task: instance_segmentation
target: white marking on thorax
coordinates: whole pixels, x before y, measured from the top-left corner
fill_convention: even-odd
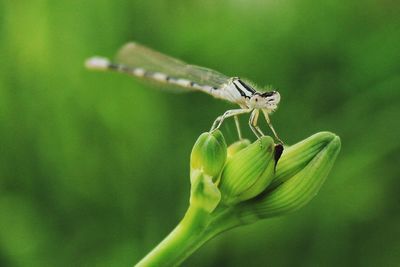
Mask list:
[[[252,90],[242,82],[241,82],[239,78],[237,78],[233,80],[232,83],[236,90],[242,97],[249,98],[256,92]]]
[[[210,92],[214,97],[222,99],[235,103],[242,104],[240,103],[245,103],[245,98],[242,96],[240,94],[236,89],[232,83],[227,83],[229,84],[226,84],[220,88],[211,92]]]

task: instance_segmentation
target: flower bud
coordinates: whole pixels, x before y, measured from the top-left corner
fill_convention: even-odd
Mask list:
[[[219,187],[222,195],[222,199],[226,205],[231,205],[255,197],[267,187],[274,177],[274,170],[275,166],[274,149],[275,145],[272,138],[267,136],[265,136],[260,139],[235,153],[228,159],[221,176]]]
[[[278,164],[276,172],[275,177],[270,186],[269,189],[274,188],[280,184],[281,184],[289,179],[298,172],[302,170],[311,160],[335,138],[337,138],[337,136],[329,132],[319,132],[291,146],[286,148]]]
[[[225,163],[227,155],[227,150],[225,141],[223,135],[218,129],[217,131],[203,133],[197,140],[192,150],[191,155],[191,171],[197,170],[201,170],[205,174],[211,176],[213,181],[217,180]]]
[[[285,150],[277,166],[276,177],[270,187],[257,198],[242,203],[238,210],[243,221],[248,223],[261,218],[265,218],[282,215],[297,210],[307,204],[318,192],[325,180],[340,150],[341,145],[339,137],[331,133],[326,132],[322,132],[312,136],[297,144]]]

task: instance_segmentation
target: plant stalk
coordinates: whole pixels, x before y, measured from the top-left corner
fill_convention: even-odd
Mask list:
[[[163,266],[177,266],[182,262],[195,250],[208,240],[208,236],[204,234],[210,219],[210,215],[202,209],[191,205],[188,209],[184,217],[181,221],[169,235],[150,252],[135,266],[138,267]]]

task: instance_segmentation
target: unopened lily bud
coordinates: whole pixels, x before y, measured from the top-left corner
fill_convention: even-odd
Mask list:
[[[211,176],[214,182],[218,178],[225,163],[227,155],[227,149],[225,141],[223,135],[218,129],[217,131],[203,133],[197,140],[192,150],[191,155],[191,172],[196,170],[200,170],[205,174]]]
[[[335,138],[339,138],[332,133],[328,132],[319,132],[291,146],[286,148],[281,158],[277,167],[275,177],[270,186],[271,189],[281,184],[289,179],[298,172],[302,170],[311,160]]]
[[[257,219],[283,215],[299,209],[307,204],[318,192],[332,167],[341,147],[340,138],[332,133],[323,132],[314,135],[295,145],[285,150],[277,166],[276,179],[267,190],[255,199],[250,200],[243,203],[237,207],[243,222],[251,222]]]
[[[267,136],[264,136],[255,142],[233,154],[233,156],[228,159],[225,167],[221,175],[221,178],[219,186],[224,204],[229,205],[233,205],[239,202],[253,198],[263,191],[267,187],[274,177],[275,161],[275,145],[273,139]]]

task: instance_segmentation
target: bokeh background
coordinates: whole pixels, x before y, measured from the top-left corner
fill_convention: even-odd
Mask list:
[[[185,1],[140,0],[136,1],[75,1],[1,0],[0,9],[0,266],[132,266],[165,236],[182,217],[187,206],[189,191],[189,156],[192,145],[201,132],[208,130],[213,120],[232,105],[199,93],[181,94],[164,93],[119,74],[89,72],[83,68],[84,59],[93,55],[113,56],[122,44],[134,40],[191,63],[212,68],[228,75],[245,77],[262,86],[272,84],[278,88],[282,96],[280,108],[272,117],[276,129],[287,143],[292,144],[318,131],[329,130],[342,137],[342,150],[328,179],[319,194],[307,207],[289,216],[264,221],[228,232],[209,242],[189,259],[183,266],[397,266],[400,262],[400,179],[399,175],[400,55],[400,4],[395,0],[337,1],[290,0],[286,1],[205,0]],[[236,139],[233,123],[229,122],[222,129],[229,143]],[[253,138],[248,130],[246,136]]]

